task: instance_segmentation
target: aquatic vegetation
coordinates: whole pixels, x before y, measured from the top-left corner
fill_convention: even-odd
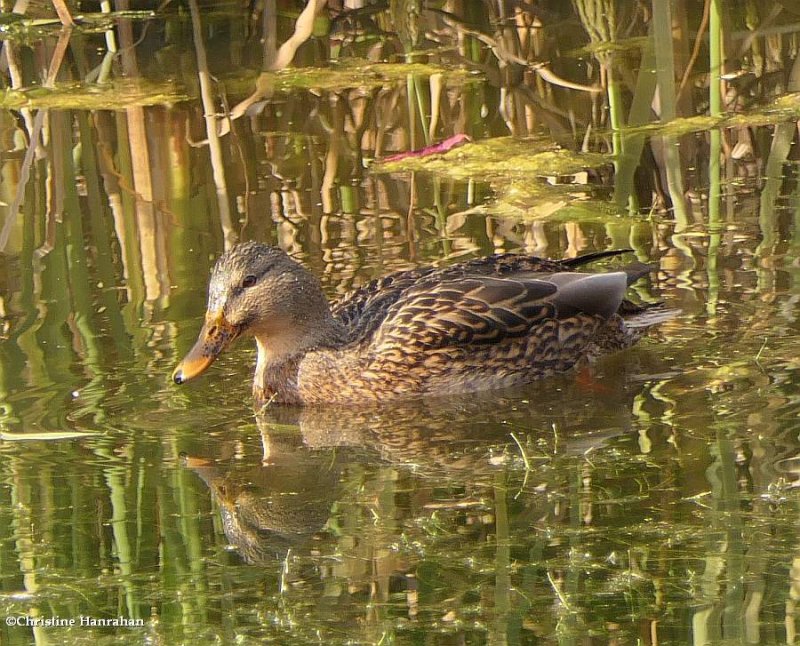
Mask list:
[[[603,153],[576,153],[562,148],[543,138],[523,138],[501,137],[471,142],[440,154],[379,160],[371,167],[375,173],[404,171],[425,172],[456,181],[480,180],[489,184],[495,193],[492,203],[486,207],[486,211],[526,217],[545,212],[549,215],[576,203],[590,199],[592,190],[585,177],[585,170],[609,165],[613,159]],[[606,201],[599,200],[591,205],[598,214],[608,213]],[[584,173],[583,184],[576,177]]]
[[[48,87],[35,87],[23,89],[5,89],[0,97],[0,108],[13,109],[104,110],[122,110],[135,106],[171,106],[190,98],[180,84],[173,82],[157,83],[134,80],[129,81],[121,80],[112,83],[99,85],[73,82],[58,84]]]

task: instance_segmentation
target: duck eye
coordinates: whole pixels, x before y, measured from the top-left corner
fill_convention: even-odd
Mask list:
[[[246,275],[243,279],[241,284],[242,288],[248,288],[253,286],[256,282],[256,276],[252,275]]]

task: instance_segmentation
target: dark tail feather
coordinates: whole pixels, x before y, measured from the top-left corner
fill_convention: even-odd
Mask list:
[[[614,257],[633,252],[631,249],[620,249],[618,250],[608,250],[589,253],[573,258],[561,260],[560,264],[571,269],[582,266],[591,262],[610,257]],[[634,262],[619,269],[627,274],[627,283],[629,287],[632,284],[655,269],[657,265],[638,262]]]
[[[573,258],[564,259],[559,261],[563,266],[573,268],[582,266],[591,262],[605,258],[618,256],[628,253],[632,253],[633,249],[620,249],[618,250],[609,250],[593,252]]]
[[[656,264],[649,264],[638,262],[634,262],[619,269],[627,275],[627,285],[629,286],[641,278],[647,275],[658,267]]]

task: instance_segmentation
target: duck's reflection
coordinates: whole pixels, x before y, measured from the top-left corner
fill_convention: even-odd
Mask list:
[[[325,525],[336,497],[342,466],[342,452],[310,449],[303,446],[299,433],[264,433],[263,437],[264,451],[261,462],[248,456],[243,459],[215,461],[197,457],[184,457],[184,464],[194,470],[210,489],[217,504],[226,538],[248,563],[260,563],[283,557],[289,549],[308,549]]]
[[[491,526],[497,494],[493,489],[500,473],[516,476],[533,467],[539,479],[550,463],[549,493],[563,485],[551,464],[554,458],[581,454],[627,432],[635,421],[632,412],[634,397],[644,389],[644,380],[617,374],[615,379],[597,381],[587,390],[586,382],[575,378],[511,393],[488,393],[455,399],[419,401],[362,409],[273,407],[257,415],[262,453],[240,459],[211,461],[188,457],[186,463],[208,484],[219,507],[226,538],[250,564],[283,558],[289,549],[312,554],[332,525],[341,526],[344,507],[352,511],[353,502],[360,499],[376,518],[391,518],[400,536],[403,517],[418,517],[427,510],[441,509],[440,491],[446,486],[448,504],[465,509],[484,500],[481,516]],[[531,489],[523,503],[529,510],[547,503]],[[390,503],[381,489],[388,477],[403,482],[393,488]],[[383,485],[366,475],[383,469]],[[384,533],[384,540],[395,540]]]

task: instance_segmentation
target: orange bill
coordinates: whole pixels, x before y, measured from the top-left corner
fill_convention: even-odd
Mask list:
[[[208,312],[204,324],[194,345],[175,369],[172,374],[173,381],[177,384],[182,384],[202,374],[209,367],[228,345],[232,341],[238,336],[238,328],[229,323],[221,312],[212,313]]]

